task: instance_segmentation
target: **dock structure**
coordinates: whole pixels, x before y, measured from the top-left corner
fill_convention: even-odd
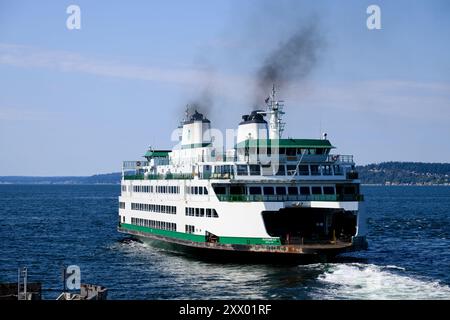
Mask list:
[[[25,267],[18,269],[17,279],[17,283],[0,283],[0,300],[42,300],[42,284],[39,282],[28,282],[28,269]],[[79,293],[72,290],[67,290],[65,282],[66,278],[66,273],[64,273],[64,288],[61,294],[55,300],[107,300],[107,295],[108,289],[104,286],[89,284],[79,284],[76,289],[79,289]],[[74,287],[69,289],[75,289]]]

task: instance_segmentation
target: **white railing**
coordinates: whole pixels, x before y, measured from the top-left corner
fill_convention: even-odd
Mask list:
[[[345,163],[352,164],[354,163],[353,156],[354,155],[328,155],[328,157],[327,161],[341,163]]]
[[[281,154],[279,158],[280,162],[296,162],[307,163],[316,162],[318,163],[323,162],[327,162],[347,164],[353,164],[353,155],[336,155],[332,154],[326,155],[306,154],[304,155],[293,155],[295,156],[282,155]]]
[[[123,161],[122,168],[122,170],[135,170],[149,165],[149,162],[147,161]]]

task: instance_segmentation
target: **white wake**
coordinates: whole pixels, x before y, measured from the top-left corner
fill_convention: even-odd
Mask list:
[[[407,275],[405,269],[394,266],[379,266],[371,264],[365,264],[353,263],[351,264],[328,264],[325,268],[325,272],[318,277],[318,281],[324,285],[314,293],[314,298],[321,299],[363,299],[367,300],[384,299],[388,300],[409,299],[450,299],[450,287],[432,280],[421,279]]]

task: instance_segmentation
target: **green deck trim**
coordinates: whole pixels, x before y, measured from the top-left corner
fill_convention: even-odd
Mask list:
[[[280,148],[325,148],[329,149],[334,148],[331,144],[329,140],[313,139],[278,139],[280,140],[273,139],[269,140],[263,139],[256,139],[250,140],[243,141],[237,144],[236,148],[257,147],[268,147],[272,146]]]
[[[204,235],[198,235],[172,231],[158,229],[140,226],[135,225],[131,224],[121,223],[121,227],[125,229],[158,235],[166,237],[179,239],[187,241],[198,242],[205,242],[206,239]],[[254,245],[281,245],[280,238],[259,238],[237,237],[219,237],[219,243],[222,244]]]
[[[158,150],[152,151],[150,150],[145,153],[144,157],[168,157],[168,155],[170,151],[164,151]]]

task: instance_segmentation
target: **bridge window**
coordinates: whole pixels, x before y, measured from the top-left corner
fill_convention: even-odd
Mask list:
[[[298,195],[298,188],[296,187],[288,187],[288,195]]]
[[[232,167],[231,165],[225,165],[220,167],[222,167],[222,169],[221,169],[223,174],[231,174],[233,172]]]
[[[332,187],[326,186],[328,187],[323,187],[323,193],[326,195],[333,195],[335,194],[335,190],[334,187]]]
[[[315,186],[315,187],[310,188],[313,190],[311,190],[313,195],[318,195],[322,194],[322,188],[320,187]]]
[[[260,165],[252,165],[248,166],[250,167],[250,175],[260,175],[261,173]]]
[[[245,188],[244,186],[236,185],[232,186],[230,186],[230,194],[233,195],[241,195],[245,194]]]
[[[323,165],[324,166],[321,166],[323,176],[324,175],[332,175],[332,167],[329,165]]]
[[[263,186],[264,195],[274,195],[274,188],[270,186],[265,186],[264,188]]]
[[[261,195],[261,187],[249,187],[249,194],[252,195]]]
[[[311,165],[310,167],[311,171],[311,175],[320,175],[319,168],[319,166],[317,165]]]
[[[309,174],[309,166],[307,165],[299,165],[298,169],[299,171],[299,175],[301,175],[308,176]]]
[[[214,186],[216,187],[212,187],[214,188],[214,192],[218,195],[225,195],[226,193],[226,187],[222,186]]]
[[[286,187],[282,186],[284,187],[276,187],[276,194],[279,195],[286,195]]]
[[[248,170],[247,165],[237,165],[237,175],[240,176],[247,176],[248,174]]]
[[[310,188],[308,187],[300,187],[300,191],[301,195],[310,195]]]

